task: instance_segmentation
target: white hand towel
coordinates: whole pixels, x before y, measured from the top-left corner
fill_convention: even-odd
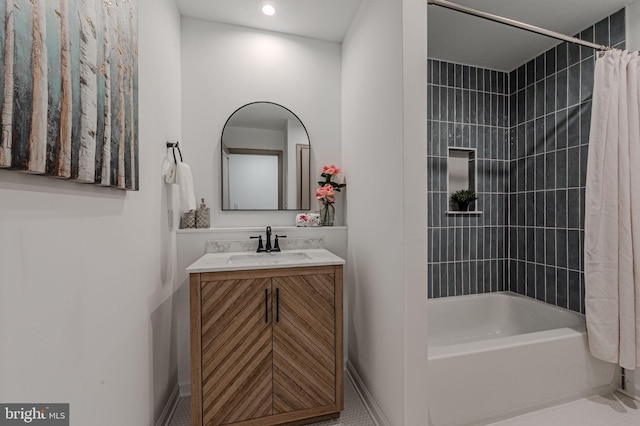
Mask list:
[[[163,159],[162,169],[162,173],[165,179],[165,182],[171,184],[176,184],[176,174],[177,170],[176,165],[173,159],[168,155]]]
[[[181,162],[176,165],[176,182],[179,186],[179,195],[181,208],[184,213],[196,209],[196,204],[193,183],[193,179],[190,167],[186,163]]]

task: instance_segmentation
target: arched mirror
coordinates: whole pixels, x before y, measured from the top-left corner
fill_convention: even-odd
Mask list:
[[[287,108],[271,102],[254,102],[237,109],[228,119],[222,131],[221,149],[222,167],[222,210],[310,210],[310,142],[307,130],[299,118]]]

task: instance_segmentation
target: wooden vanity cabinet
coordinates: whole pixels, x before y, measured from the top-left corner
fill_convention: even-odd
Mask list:
[[[212,426],[232,424],[245,426],[298,425],[338,417],[343,407],[343,312],[342,265],[328,266],[222,272],[194,273],[190,275],[191,333],[192,426]]]

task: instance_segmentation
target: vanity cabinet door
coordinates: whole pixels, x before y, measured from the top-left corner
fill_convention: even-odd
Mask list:
[[[274,316],[273,322],[273,415],[336,404],[338,398],[341,406],[341,395],[336,394],[336,309],[334,273],[329,274],[301,275],[274,277],[272,283]]]
[[[202,424],[206,426],[223,425],[272,415],[272,364],[273,360],[272,345],[271,278],[253,278],[251,279],[232,279],[221,281],[202,282],[200,303],[201,329]]]

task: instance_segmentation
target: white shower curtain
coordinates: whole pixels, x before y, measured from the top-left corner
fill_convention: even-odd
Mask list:
[[[590,350],[595,357],[633,370],[640,365],[640,109],[639,60],[638,53],[614,50],[606,53],[597,59],[596,66],[591,129],[589,144],[586,189],[585,242],[584,246],[585,268],[585,306]]]

